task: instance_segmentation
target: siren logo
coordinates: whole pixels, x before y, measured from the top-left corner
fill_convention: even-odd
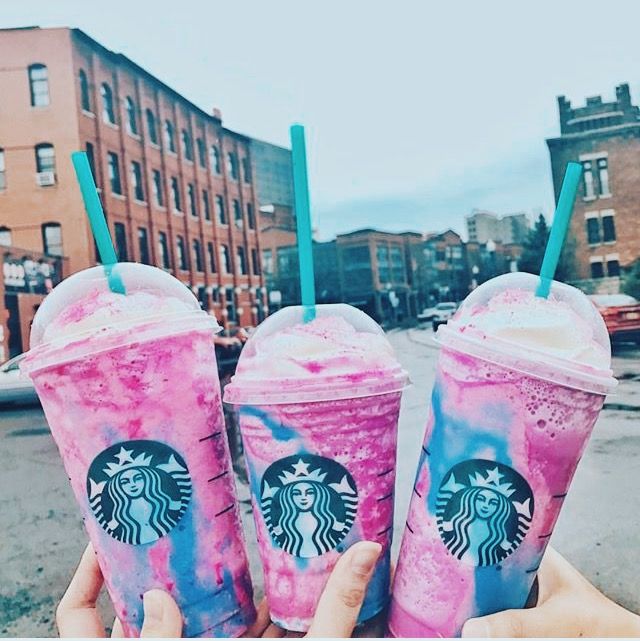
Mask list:
[[[91,508],[102,528],[115,539],[133,545],[150,543],[167,534],[178,522],[186,510],[190,500],[192,491],[191,479],[185,462],[179,454],[166,445],[155,441],[135,440],[114,445],[105,450],[95,458],[89,469],[87,480],[87,490]]]
[[[356,484],[347,470],[335,461],[315,455],[303,454],[284,458],[269,466],[263,476],[261,484],[261,506],[267,527],[275,543],[291,555],[308,558],[318,556],[336,548],[348,533],[355,519],[358,500]]]
[[[524,538],[530,526],[534,510],[534,498],[530,487],[525,479],[513,469],[498,462],[478,459],[463,462],[456,465],[445,475],[437,497],[436,519],[441,538],[452,555],[465,563],[476,566],[489,566],[498,564],[516,550]]]

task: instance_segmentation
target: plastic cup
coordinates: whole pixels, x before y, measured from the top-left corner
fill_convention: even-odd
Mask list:
[[[534,292],[539,281],[535,276],[519,273],[499,277],[485,283],[469,296],[452,321],[438,331],[437,340],[441,345],[429,417],[394,582],[389,621],[390,634],[397,637],[459,637],[464,622],[470,618],[524,606],[575,471],[608,392],[616,385],[609,368],[610,348],[606,328],[597,310],[579,290],[556,282],[551,287],[550,301],[564,301],[584,323],[590,342],[600,346],[603,362],[598,366],[585,365],[569,357],[555,357],[537,350],[527,329],[517,326],[508,338],[481,337],[467,330],[478,314],[495,295],[508,290]],[[553,334],[552,324],[539,330]]]
[[[214,318],[201,310],[196,299],[183,284],[159,269],[126,262],[115,267],[126,288],[127,296],[111,293],[102,266],[80,272],[63,281],[46,299],[34,318],[30,351],[22,365],[34,383],[81,511],[113,604],[127,636],[139,636],[143,615],[142,594],[156,587],[171,593],[183,612],[185,636],[240,636],[254,620],[255,610],[222,411],[212,335],[220,328]]]
[[[341,552],[359,540],[379,541],[384,548],[370,584],[359,619],[365,621],[381,611],[389,600],[389,552],[392,538],[397,431],[401,394],[408,378],[393,356],[379,367],[368,367],[353,354],[349,357],[331,349],[317,360],[306,354],[302,346],[292,348],[263,373],[252,366],[258,348],[272,341],[282,341],[281,330],[302,324],[304,308],[291,306],[276,313],[261,324],[244,348],[235,377],[225,391],[225,400],[239,406],[239,418],[250,482],[255,523],[264,572],[265,588],[272,620],[288,630],[307,631],[326,581]],[[380,327],[364,313],[347,305],[318,305],[316,320],[303,327],[312,328],[341,317],[375,349],[375,345],[389,346]],[[293,362],[302,363],[309,375],[300,377],[290,368]]]

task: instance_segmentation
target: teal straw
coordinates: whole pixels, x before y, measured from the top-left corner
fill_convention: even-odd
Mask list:
[[[295,124],[290,127],[290,134],[291,140],[295,204],[297,227],[297,239],[299,259],[301,294],[303,310],[303,319],[306,324],[316,318],[314,271],[308,183],[306,159],[306,151],[304,126]]]
[[[113,269],[117,262],[117,256],[110,235],[103,209],[98,195],[96,186],[86,152],[77,151],[72,153],[71,157],[92,231],[98,250],[101,262],[103,263],[109,286],[112,292],[122,294],[127,293],[120,275]]]
[[[537,297],[545,298],[549,296],[551,284],[553,280],[569,225],[575,199],[582,171],[582,165],[575,162],[569,162],[566,169],[555,213],[540,272],[540,280],[536,292]]]

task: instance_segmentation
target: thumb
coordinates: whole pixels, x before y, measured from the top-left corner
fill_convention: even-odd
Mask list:
[[[155,637],[156,638],[173,638],[182,636],[182,629],[183,625],[182,616],[177,605],[171,596],[167,593],[158,589],[154,589],[145,593],[143,599],[144,619],[140,636],[143,638]]]
[[[356,624],[369,582],[382,549],[380,544],[372,542],[360,542],[355,544],[344,553],[335,565],[321,596],[310,628],[306,636],[331,638],[350,637]]]

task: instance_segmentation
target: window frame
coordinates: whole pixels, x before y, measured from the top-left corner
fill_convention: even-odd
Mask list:
[[[119,155],[115,152],[107,151],[107,165],[110,188],[112,194],[119,196],[123,196],[122,187],[122,180]],[[115,183],[117,186],[117,190],[113,188]],[[115,159],[115,165],[111,161]]]
[[[159,146],[159,142],[157,126],[157,119],[154,112],[151,108],[147,107],[145,110],[145,116],[148,136],[149,140],[152,145]]]
[[[137,113],[137,107],[135,102],[131,96],[126,96],[125,101],[125,110],[127,115],[126,122],[126,128],[128,135],[135,138],[139,138],[139,131]]]
[[[131,170],[131,177],[134,200],[142,203],[146,202],[146,198],[143,177],[143,172],[141,163],[132,159],[130,166]]]
[[[78,76],[80,91],[80,98],[81,108],[84,112],[92,114],[93,113],[92,108],[90,87],[88,77],[86,72],[83,68],[79,68]]]
[[[169,240],[167,232],[163,230],[159,230],[158,235],[158,247],[160,256],[160,260],[162,264],[162,268],[167,270],[171,269],[171,259],[169,249]]]
[[[32,63],[28,68],[28,77],[30,92],[30,99],[31,107],[41,108],[48,107],[51,103],[48,68],[44,63]],[[33,76],[35,73],[44,69],[44,77],[38,78]],[[40,102],[38,97],[46,95],[46,99],[47,100]],[[44,91],[38,87],[44,86],[46,90]]]
[[[101,84],[100,92],[102,100],[102,108],[101,112],[102,120],[106,125],[117,126],[117,119],[114,101],[113,91],[110,85],[106,81]]]
[[[42,223],[41,228],[43,252],[46,256],[64,257],[63,247],[62,226],[59,222],[53,221]],[[52,243],[47,237],[48,230],[58,230],[59,238],[57,243]],[[58,253],[51,250],[51,245],[58,246]]]
[[[45,142],[39,143],[34,147],[36,162],[36,173],[52,173],[56,176],[56,161],[55,148],[52,143]],[[50,157],[46,164],[43,164],[43,159],[40,153],[46,150],[50,150],[51,152]]]

